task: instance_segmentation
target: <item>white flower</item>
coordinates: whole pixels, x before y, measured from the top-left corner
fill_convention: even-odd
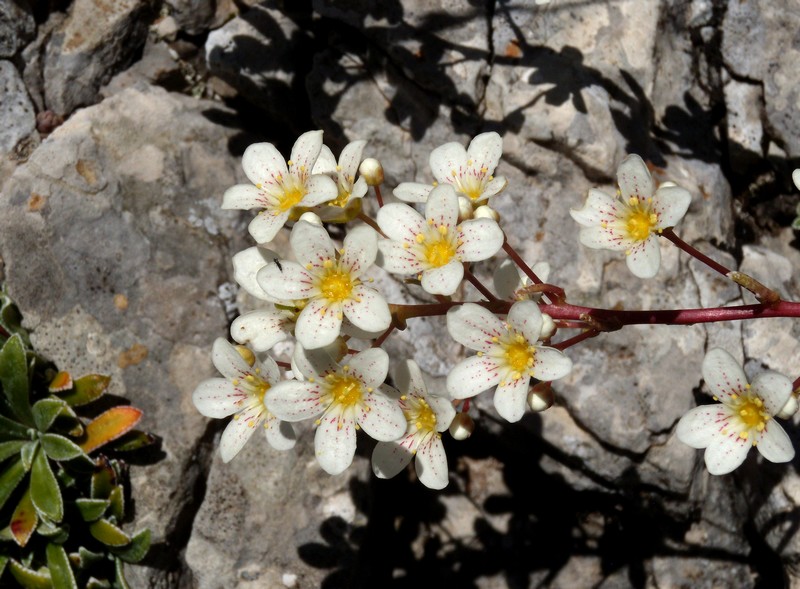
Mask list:
[[[447,314],[447,329],[456,341],[469,348],[478,351],[478,355],[465,359],[454,367],[447,378],[447,390],[453,399],[469,398],[497,385],[494,397],[494,405],[499,415],[510,422],[517,422],[524,414],[531,377],[543,381],[551,381],[566,376],[572,369],[572,361],[558,349],[537,345],[542,327],[542,315],[536,302],[525,300],[513,304],[504,323],[481,305],[469,303],[451,309]]]
[[[528,299],[537,300],[543,297],[538,293],[529,293],[525,290],[528,285],[529,279],[527,275],[508,257],[496,268],[493,277],[493,281],[495,290],[500,298],[506,299],[517,300]],[[550,265],[546,262],[539,262],[530,267],[534,274],[543,282],[547,282],[550,272]]]
[[[244,172],[253,185],[236,185],[225,191],[222,209],[264,209],[249,223],[249,232],[258,243],[270,242],[285,223],[294,207],[311,207],[336,198],[338,194],[336,183],[325,174],[311,174],[322,147],[322,131],[310,131],[300,136],[294,145],[289,162],[285,162],[279,151],[270,143],[251,144],[245,151],[242,161]]]
[[[463,262],[471,262],[484,260],[492,256],[503,246],[504,234],[495,221],[488,219],[471,219],[458,224],[458,200],[452,187],[447,184],[433,189],[425,205],[425,218],[408,205],[400,203],[387,204],[378,211],[377,221],[382,231],[389,239],[380,241],[378,245],[383,259],[378,263],[389,272],[404,275],[418,274],[424,290],[432,294],[450,295],[454,293],[463,278]]]
[[[795,169],[792,174],[792,178],[793,182],[798,189],[800,190],[800,169]]]
[[[317,161],[312,170],[312,174],[324,174],[330,176],[337,183],[338,195],[335,199],[329,201],[315,210],[325,221],[334,222],[345,221],[356,216],[361,209],[360,199],[367,193],[368,187],[366,180],[361,176],[357,181],[355,177],[359,170],[366,141],[361,140],[350,143],[343,149],[337,162],[330,149],[323,145]]]
[[[583,208],[570,210],[571,216],[582,226],[579,237],[582,244],[592,249],[607,249],[626,252],[628,267],[635,276],[642,278],[654,277],[660,265],[660,251],[657,236],[662,230],[673,226],[680,221],[688,209],[691,199],[689,192],[670,183],[664,183],[654,192],[653,180],[643,160],[637,155],[628,155],[618,167],[617,176],[619,187],[618,198],[598,189],[591,189]]]
[[[306,350],[298,344],[293,359],[293,365],[306,380],[300,381],[284,381],[274,387],[268,399],[268,407],[274,414],[287,421],[316,420],[315,451],[320,467],[330,474],[338,474],[345,470],[352,462],[356,446],[356,429],[362,429],[377,441],[390,441],[398,439],[406,430],[406,420],[398,403],[390,397],[398,396],[398,392],[383,384],[388,372],[389,356],[382,348],[370,348],[353,356],[342,367],[324,350]]]
[[[403,393],[399,400],[400,406],[405,416],[407,424],[405,435],[398,440],[391,442],[381,442],[377,444],[372,456],[373,472],[380,478],[392,478],[408,465],[415,455],[415,470],[420,481],[426,486],[433,489],[442,489],[448,484],[448,470],[446,456],[440,433],[447,430],[455,415],[455,411],[450,400],[445,398],[429,395],[419,368],[413,360],[407,360],[396,372],[394,380],[397,387]]]
[[[492,176],[502,154],[502,138],[497,132],[487,132],[474,137],[466,151],[460,143],[451,142],[438,147],[431,152],[429,163],[434,176],[439,184],[451,184],[458,194],[467,197],[475,208],[503,190],[507,184],[506,178],[501,176],[497,177]],[[431,192],[431,185],[408,182],[399,185],[393,192],[394,196],[405,202],[425,202]]]
[[[233,415],[220,440],[220,453],[224,462],[229,462],[237,454],[262,422],[269,444],[279,450],[291,449],[295,444],[295,435],[291,425],[280,421],[266,409],[264,402],[271,393],[271,388],[280,378],[278,366],[272,358],[266,358],[262,364],[247,348],[236,348],[222,338],[217,338],[212,347],[212,360],[216,368],[226,378],[213,378],[201,382],[193,394],[193,402],[200,413],[207,417],[221,418]]]
[[[261,287],[271,296],[300,304],[305,301],[295,326],[295,336],[305,349],[314,349],[330,344],[339,335],[344,316],[356,327],[369,332],[383,331],[389,327],[392,320],[387,302],[376,290],[362,283],[361,276],[374,262],[377,255],[377,235],[373,229],[362,224],[349,231],[344,241],[343,248],[337,252],[332,241],[324,227],[299,220],[292,229],[290,241],[298,262],[285,261],[270,263],[258,272],[257,279]]]
[[[683,416],[677,425],[676,434],[681,441],[694,448],[706,448],[704,456],[708,472],[716,475],[727,474],[742,464],[751,446],[755,446],[764,458],[772,462],[787,462],[793,459],[795,452],[789,437],[773,417],[784,408],[792,393],[792,383],[786,376],[773,371],[761,372],[749,385],[741,367],[729,353],[719,348],[714,348],[705,355],[702,368],[703,377],[713,397],[719,404],[696,407]]]
[[[271,308],[258,310],[245,313],[235,319],[231,326],[231,336],[237,343],[250,346],[255,352],[262,352],[270,349],[280,342],[285,340],[293,331],[297,313],[294,301],[283,301],[271,296],[257,283],[256,276],[260,270],[277,259],[278,255],[267,249],[256,246],[237,253],[233,258],[234,277],[238,284],[254,297],[272,303]]]

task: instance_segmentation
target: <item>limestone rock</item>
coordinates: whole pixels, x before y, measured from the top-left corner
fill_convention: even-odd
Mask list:
[[[9,155],[25,139],[32,138],[35,134],[35,112],[21,77],[14,65],[10,61],[0,60],[0,157]]]
[[[35,35],[36,27],[31,7],[27,0],[0,0],[0,59],[11,58],[18,54]]]

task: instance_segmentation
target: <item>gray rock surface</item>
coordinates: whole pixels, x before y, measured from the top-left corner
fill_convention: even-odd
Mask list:
[[[155,546],[142,566],[128,568],[132,587],[200,588],[445,586],[487,588],[767,587],[800,586],[800,541],[796,529],[800,484],[796,468],[751,457],[732,476],[712,477],[703,469],[702,454],[684,446],[673,433],[679,417],[706,398],[700,368],[705,350],[720,345],[745,362],[748,375],[769,368],[797,378],[800,328],[792,318],[681,327],[639,326],[601,335],[567,351],[576,365],[572,374],[555,384],[555,406],[512,425],[496,418],[490,393],[473,400],[477,431],[464,443],[445,438],[452,476],[445,492],[431,493],[405,472],[392,481],[377,481],[369,470],[370,442],[362,437],[352,468],[336,478],[323,474],[313,458],[313,429],[307,423],[293,452],[274,452],[257,435],[231,463],[222,463],[216,446],[224,423],[199,416],[190,399],[196,384],[213,374],[209,348],[235,315],[259,304],[232,284],[230,257],[251,244],[245,228],[251,214],[219,210],[224,189],[245,180],[238,158],[251,141],[273,141],[287,155],[297,132],[320,127],[335,153],[349,140],[368,139],[365,154],[382,159],[386,172],[385,199],[401,181],[432,182],[429,151],[448,141],[466,142],[480,131],[497,130],[504,138],[504,155],[496,174],[508,177],[509,187],[493,201],[510,242],[527,262],[549,261],[552,281],[566,288],[569,303],[601,307],[661,309],[735,305],[754,302],[738,286],[663,242],[660,274],[648,282],[633,279],[619,254],[580,248],[570,212],[594,185],[613,192],[615,168],[627,152],[641,153],[657,181],[675,181],[693,194],[688,214],[675,230],[701,251],[727,266],[750,273],[788,299],[800,299],[796,236],[788,227],[798,198],[788,178],[798,156],[796,47],[799,15],[790,1],[634,0],[606,3],[572,0],[488,2],[343,0],[299,3],[168,0],[159,16],[150,2],[74,0],[61,13],[44,14],[35,36],[15,28],[17,62],[0,61],[0,73],[28,103],[19,115],[2,99],[6,153],[33,136],[26,154],[0,165],[0,256],[7,287],[20,306],[39,349],[73,373],[110,372],[113,391],[146,411],[142,427],[163,437],[161,460],[131,468],[137,525],[152,528]],[[442,392],[448,370],[468,352],[445,336],[444,319],[414,320],[386,342],[392,358],[414,357],[426,373],[430,390]],[[376,285],[394,303],[429,301],[417,287],[376,271]],[[70,115],[41,145],[32,125],[34,109]],[[184,95],[226,96],[238,109]],[[494,263],[480,263],[474,273],[488,282]],[[797,416],[786,428],[797,443]],[[0,45],[9,36],[0,17]],[[275,248],[286,251],[285,234]]]
[[[16,68],[10,61],[0,60],[0,157],[8,155],[16,149],[22,141],[31,138],[35,133],[35,112],[22,79]]]
[[[35,37],[36,27],[31,7],[27,0],[0,0],[0,59],[13,57],[19,53],[25,45]]]

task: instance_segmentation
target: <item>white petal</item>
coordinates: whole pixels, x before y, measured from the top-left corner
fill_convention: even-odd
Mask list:
[[[704,457],[707,468],[710,474],[719,475],[730,473],[740,465],[745,459],[751,445],[751,441],[740,438],[735,431],[726,436],[715,436],[711,443],[706,449]]]
[[[727,352],[720,348],[714,348],[707,353],[702,363],[702,374],[711,395],[717,398],[720,402],[727,404],[731,402],[731,395],[741,395],[747,384],[747,380],[741,365]]]
[[[394,383],[401,393],[423,398],[427,397],[427,390],[421,370],[414,360],[407,359],[395,365],[393,376]]]
[[[307,379],[314,378],[319,378],[330,373],[336,372],[339,368],[338,364],[328,348],[323,348],[307,350],[300,344],[295,346],[292,360],[293,370],[296,368],[302,376]]]
[[[769,415],[773,416],[782,410],[792,393],[792,382],[785,376],[774,371],[766,371],[757,375],[753,380],[751,387],[752,392],[760,397],[764,402]]]
[[[303,206],[312,207],[337,198],[339,193],[336,182],[327,175],[317,174],[309,177],[306,182],[305,186],[307,191],[299,204]]]
[[[374,473],[378,478],[385,479],[392,478],[404,469],[411,461],[413,454],[410,449],[413,439],[413,434],[409,434],[400,440],[395,442],[381,442],[376,445],[372,455],[372,468]]]
[[[296,434],[291,424],[280,420],[273,416],[271,416],[265,420],[265,432],[266,438],[271,447],[282,451],[292,449],[296,443]]]
[[[407,421],[400,406],[397,401],[380,392],[376,391],[365,398],[369,411],[362,411],[358,418],[359,425],[372,438],[379,441],[393,441],[399,439],[407,430]]]
[[[644,201],[652,196],[654,189],[651,175],[645,163],[639,155],[631,154],[622,161],[617,170],[617,178],[623,201],[627,202],[629,198],[636,197],[640,201]]]
[[[249,180],[254,184],[273,184],[277,182],[276,177],[286,175],[288,171],[285,160],[278,150],[270,143],[257,143],[249,145],[243,155],[242,162],[242,166],[245,173]]]
[[[422,203],[426,201],[430,192],[433,188],[433,186],[429,184],[424,184],[413,182],[403,182],[396,187],[393,191],[393,195],[401,201],[413,203]]]
[[[622,251],[630,249],[636,244],[616,225],[608,225],[604,227],[599,225],[591,227],[581,227],[579,234],[579,242],[586,247],[593,249],[608,249],[614,251]]]
[[[453,339],[464,346],[477,351],[487,352],[498,346],[492,339],[501,337],[506,331],[501,320],[484,307],[473,303],[466,303],[457,307],[451,308],[446,314],[447,329]]]
[[[388,304],[383,296],[375,290],[362,284],[353,289],[352,298],[345,301],[343,305],[343,312],[346,318],[357,328],[370,332],[386,331],[391,323],[391,316]]]
[[[449,142],[433,150],[430,155],[429,162],[432,172],[437,181],[441,183],[446,182],[453,183],[454,173],[459,176],[466,171],[468,158],[466,149],[459,143],[455,142]]]
[[[262,412],[262,408],[257,406],[252,406],[232,419],[226,427],[221,437],[219,445],[221,458],[226,463],[232,460],[236,456],[260,425],[261,421],[260,416]]]
[[[537,303],[529,300],[515,302],[510,309],[507,318],[508,323],[516,330],[520,332],[530,344],[535,344],[540,337],[542,326],[542,315]]]
[[[363,158],[363,151],[367,142],[363,140],[356,140],[345,146],[340,155],[339,164],[342,174],[354,178],[358,171],[359,166]]]
[[[248,395],[235,387],[229,379],[215,378],[205,380],[199,384],[193,393],[192,400],[199,413],[207,417],[216,418],[226,417],[240,410],[244,402],[248,399]]]
[[[315,452],[320,467],[329,474],[334,475],[339,474],[348,468],[352,462],[356,447],[356,435],[355,424],[351,421],[347,420],[340,421],[334,417],[324,417],[317,429],[315,435]]]
[[[340,304],[331,304],[327,301],[320,299],[310,300],[299,314],[295,327],[295,336],[305,349],[310,350],[329,345],[339,336],[343,317]]]
[[[575,221],[584,226],[589,227],[598,226],[602,223],[611,224],[623,216],[623,206],[618,199],[601,190],[592,188],[589,191],[586,201],[581,209],[570,209],[570,214]]]
[[[797,169],[792,172],[792,178],[793,182],[798,189],[800,190],[800,169]]]
[[[426,397],[436,416],[436,431],[441,432],[447,430],[455,417],[456,412],[450,399],[443,397],[432,395]]]
[[[381,348],[369,348],[351,357],[347,362],[354,376],[363,383],[366,387],[377,388],[383,384],[388,374],[389,364],[389,355]]]
[[[323,226],[299,220],[292,229],[290,239],[292,249],[300,265],[305,267],[309,264],[319,267],[327,260],[335,258],[335,247],[326,230]]]
[[[366,194],[368,190],[368,186],[365,179],[363,177],[359,177],[354,184],[350,195],[350,199],[363,198]]]
[[[264,398],[264,403],[269,412],[282,420],[293,422],[316,418],[323,412],[324,408],[320,403],[320,384],[315,382],[291,380],[278,383],[267,391]]]
[[[500,193],[507,187],[508,182],[505,176],[497,176],[488,182],[481,195],[481,200],[487,199]]]
[[[507,258],[500,263],[496,268],[493,274],[493,283],[495,290],[500,298],[513,300],[516,291],[520,289],[523,285],[519,271],[516,265],[512,260]]]
[[[447,390],[452,399],[465,399],[476,395],[497,385],[501,378],[496,360],[487,356],[474,356],[464,360],[455,366],[447,376]]]
[[[402,275],[417,274],[423,270],[423,264],[411,248],[403,248],[401,242],[383,239],[378,242],[379,255],[377,258],[377,264],[387,272]]]
[[[425,214],[426,220],[431,221],[437,226],[444,226],[448,228],[455,226],[458,220],[458,198],[454,189],[450,184],[444,184],[436,187],[432,190],[425,205]]]
[[[512,423],[519,421],[524,414],[527,402],[527,398],[530,379],[529,377],[525,377],[499,384],[494,394],[494,406],[500,416]]]
[[[266,208],[268,201],[264,193],[253,185],[236,185],[224,191],[222,209],[232,209],[249,210],[255,208]]]
[[[292,149],[290,158],[291,162],[291,172],[297,176],[305,176],[310,175],[318,157],[323,145],[322,132],[321,130],[305,132],[297,139]]]
[[[483,168],[487,169],[486,175],[492,175],[499,162],[502,155],[502,138],[497,132],[486,132],[478,135],[472,139],[467,150],[467,158],[472,162],[470,167],[475,170],[479,171]]]
[[[275,214],[269,211],[263,211],[254,217],[248,226],[248,231],[257,243],[261,244],[270,243],[285,224],[288,219],[289,214],[286,212]]]
[[[533,376],[542,381],[550,381],[562,378],[568,374],[572,369],[572,361],[562,352],[554,348],[544,347],[537,347],[535,353],[533,371]]]
[[[455,260],[452,260],[444,266],[425,270],[422,275],[421,285],[424,290],[430,294],[451,295],[455,292],[462,280],[464,271],[461,263]]]
[[[378,244],[377,234],[374,229],[365,224],[361,224],[349,230],[343,244],[344,252],[341,262],[344,267],[349,269],[351,273],[354,277],[358,277],[375,262],[378,250]]]
[[[219,372],[224,376],[232,379],[239,378],[251,373],[251,367],[238,352],[232,344],[222,338],[217,338],[214,342],[212,348],[212,362]]]
[[[777,422],[770,420],[766,428],[762,433],[758,441],[757,448],[764,458],[775,463],[782,463],[791,461],[795,455],[795,451],[789,437],[781,426]]]
[[[685,215],[691,202],[691,194],[686,190],[677,186],[662,186],[656,192],[653,197],[652,207],[658,218],[658,228],[662,229],[676,225]]]
[[[645,279],[654,277],[657,273],[660,266],[660,250],[656,235],[650,235],[648,238],[630,248],[630,254],[626,255],[626,262],[629,269],[633,274],[639,278]]]
[[[493,219],[468,219],[458,226],[458,238],[461,243],[456,250],[462,261],[475,262],[485,260],[496,254],[502,247],[504,240],[504,235],[498,224]]]
[[[293,325],[291,312],[275,309],[248,312],[236,318],[231,325],[231,336],[238,343],[250,346],[254,351],[259,352],[267,351],[288,337]]]
[[[448,483],[448,477],[449,471],[444,446],[440,437],[434,435],[428,442],[419,447],[416,457],[415,464],[415,469],[420,482],[427,487],[432,489],[439,490],[445,488]]]
[[[400,203],[390,203],[381,208],[378,212],[376,220],[382,232],[391,240],[402,242],[414,242],[417,235],[423,233],[426,229],[426,221],[417,211],[408,205]]]
[[[309,299],[318,292],[313,283],[314,279],[305,268],[294,262],[283,261],[281,262],[268,264],[257,273],[256,278],[260,286],[271,296],[284,301]]]
[[[337,162],[335,157],[329,147],[323,144],[316,161],[311,171],[311,174],[316,174],[337,175]]]
[[[259,270],[279,257],[275,252],[262,247],[254,246],[239,252],[232,258],[234,273],[234,278],[238,284],[250,294],[258,299],[273,302],[278,302],[274,297],[270,297],[261,287],[256,280],[256,276]]]
[[[717,403],[710,405],[705,405],[694,408],[681,417],[676,428],[676,435],[680,441],[694,448],[700,449],[708,447],[715,437],[722,435],[720,431],[728,427],[732,412],[724,405]]]

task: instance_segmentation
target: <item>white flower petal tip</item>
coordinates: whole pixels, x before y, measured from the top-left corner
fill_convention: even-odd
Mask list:
[[[655,192],[653,181],[645,162],[638,155],[628,155],[620,165],[617,171],[619,191],[615,198],[597,189],[590,190],[584,207],[570,210],[570,214],[581,226],[578,239],[584,246],[595,249],[606,249],[626,252],[628,269],[638,278],[652,278],[660,267],[660,255],[658,236],[662,231],[677,224],[687,212],[692,197],[689,192],[671,183],[664,183]]]
[[[474,431],[475,426],[474,421],[467,413],[459,412],[455,416],[448,429],[450,434],[453,439],[461,441],[470,437]]]
[[[507,184],[506,178],[492,176],[502,156],[502,138],[497,132],[487,132],[474,137],[466,151],[459,143],[451,142],[438,147],[432,151],[429,161],[433,174],[439,184],[448,184],[454,187],[459,196],[465,196],[475,207],[503,190]]]
[[[703,363],[703,375],[707,385],[718,404],[696,407],[683,416],[677,425],[676,434],[681,441],[694,448],[706,448],[704,458],[709,473],[717,475],[730,473],[744,461],[751,446],[755,446],[763,457],[772,462],[788,462],[794,458],[795,452],[789,437],[774,419],[792,398],[791,383],[788,378],[775,372],[767,371],[756,376],[752,384],[748,384],[742,368],[729,353],[719,348],[714,348],[707,353]]]
[[[310,223],[318,226],[322,226],[322,221],[318,215],[312,212],[305,212],[299,217],[298,221],[302,221]]]
[[[800,169],[795,169],[792,173],[792,179],[795,186],[799,191],[800,189]]]

